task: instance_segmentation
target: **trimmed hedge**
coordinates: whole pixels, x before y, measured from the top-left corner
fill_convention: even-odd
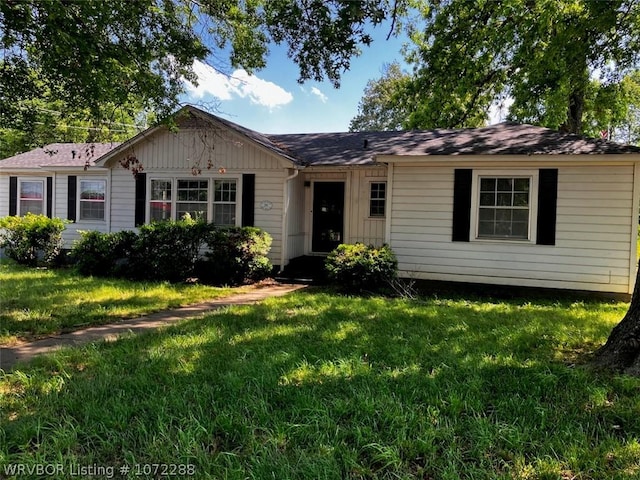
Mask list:
[[[28,212],[25,216],[9,216],[0,219],[0,247],[4,248],[6,255],[21,264],[30,266],[51,265],[56,261],[61,251],[63,244],[62,234],[65,228],[65,221],[58,218],[49,218],[44,215],[36,215]]]
[[[267,277],[271,272],[273,267],[267,256],[271,248],[272,238],[267,232],[255,227],[233,227],[222,229],[215,229],[209,236],[207,244],[209,250],[205,254],[205,260],[199,263],[199,278],[208,283],[237,285],[244,283],[258,281]]]
[[[143,280],[167,280],[173,282],[182,281],[195,276],[204,282],[219,284],[236,284],[264,279],[273,269],[267,257],[271,244],[271,238],[268,233],[252,227],[217,229],[211,224],[189,220],[181,220],[173,222],[158,222],[142,226],[138,233],[131,231],[105,234],[93,231],[81,232],[81,238],[72,246],[71,257],[80,274],[107,277],[121,277]]]
[[[397,260],[391,248],[387,245],[377,248],[360,243],[354,244],[341,244],[327,256],[325,265],[330,281],[343,291],[352,292],[377,292],[388,288],[390,282],[397,278]]]

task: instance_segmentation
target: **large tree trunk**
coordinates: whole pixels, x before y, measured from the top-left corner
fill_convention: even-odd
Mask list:
[[[598,368],[603,368],[636,376],[640,376],[640,267],[637,274],[635,286],[629,309],[624,317],[621,321],[612,331],[607,341],[595,354],[592,364]]]

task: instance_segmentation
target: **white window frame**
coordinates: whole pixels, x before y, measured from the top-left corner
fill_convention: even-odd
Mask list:
[[[103,177],[79,177],[77,180],[77,200],[76,205],[77,217],[77,221],[82,222],[94,222],[105,223],[108,215],[108,195],[109,191],[107,179]],[[82,202],[89,202],[92,200],[82,200],[82,182],[100,182],[104,184],[104,198],[102,202],[104,206],[102,219],[90,218],[82,218]]]
[[[508,243],[519,244],[536,242],[538,195],[539,171],[528,169],[491,170],[473,169],[471,212],[471,242]],[[501,238],[479,237],[479,231],[480,188],[480,178],[524,178],[526,177],[530,178],[529,203],[528,236],[526,239],[511,238]]]
[[[148,174],[146,190],[145,219],[146,223],[150,223],[151,209],[151,182],[155,180],[170,182],[172,191],[171,198],[171,221],[179,220],[177,217],[177,209],[178,197],[177,190],[178,182],[183,180],[190,181],[208,181],[207,206],[206,222],[213,222],[213,212],[214,190],[215,180],[235,180],[236,184],[236,226],[241,226],[242,218],[242,176],[225,174],[224,175],[206,176],[186,177],[181,175],[161,174],[157,174],[152,176]]]
[[[388,198],[388,186],[386,180],[372,180],[368,182],[368,219],[382,219],[386,218],[386,210]],[[372,198],[372,184],[384,184],[385,186],[384,198],[382,199],[379,198],[375,199]],[[384,200],[384,206],[382,214],[376,215],[371,215],[371,208],[373,200]]]
[[[171,197],[175,197],[172,207],[172,215],[176,221],[182,219],[182,216],[178,217],[178,204],[186,204],[190,203],[199,204],[204,204],[205,208],[205,221],[210,222],[211,214],[212,180],[208,177],[198,177],[187,178],[183,177],[176,177],[174,181],[175,189]],[[178,182],[206,182],[207,199],[205,202],[197,201],[182,201],[178,200]]]
[[[241,182],[237,178],[233,177],[219,177],[217,178],[213,178],[211,184],[212,184],[211,189],[212,193],[211,198],[211,221],[215,224],[214,213],[215,205],[235,205],[235,226],[239,226],[242,219],[238,217],[241,216],[241,210],[238,209],[238,204],[241,199],[241,194],[240,190],[241,186]],[[234,181],[235,183],[235,202],[227,201],[215,201],[215,185],[216,181],[221,181],[225,182]],[[223,226],[229,226],[228,224]]]
[[[24,177],[25,178],[18,178],[17,193],[16,191],[17,199],[17,207],[16,211],[18,216],[22,216],[26,215],[27,211],[22,211],[22,203],[21,205],[22,197],[21,195],[22,191],[22,184],[31,182],[34,183],[42,183],[43,186],[42,190],[43,194],[42,203],[42,215],[46,215],[47,211],[47,183],[45,179]]]

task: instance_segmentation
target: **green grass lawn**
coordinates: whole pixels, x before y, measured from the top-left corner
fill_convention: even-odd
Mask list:
[[[615,479],[640,478],[640,379],[591,373],[580,364],[624,314],[628,304],[607,302],[537,301],[443,298],[420,301],[348,298],[313,290],[267,301],[257,306],[234,307],[154,333],[66,351],[35,360],[31,365],[0,377],[0,477],[6,467],[20,463],[61,465],[67,475],[73,465],[119,466],[140,464],[127,475],[134,479],[150,464],[188,465],[196,478],[229,479]]]
[[[71,270],[31,269],[6,262],[0,264],[0,345],[10,343],[17,339],[30,338],[79,328],[90,325],[97,325],[116,321],[121,318],[135,317],[155,311],[202,301],[229,294],[231,290],[198,285],[183,285],[166,283],[148,283],[78,276]]]

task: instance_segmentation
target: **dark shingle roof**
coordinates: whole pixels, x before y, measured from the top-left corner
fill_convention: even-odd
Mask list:
[[[118,143],[55,143],[10,157],[0,161],[0,169],[13,168],[61,167],[84,167],[87,161],[87,159],[92,166],[97,159],[118,145]]]
[[[284,147],[301,162],[307,165],[367,165],[373,162],[374,156],[383,155],[417,156],[422,155],[520,155],[623,154],[640,154],[640,147],[619,144],[586,138],[576,135],[562,133],[546,128],[507,122],[476,129],[441,129],[418,131],[403,131],[301,134],[269,135],[269,139]]]

